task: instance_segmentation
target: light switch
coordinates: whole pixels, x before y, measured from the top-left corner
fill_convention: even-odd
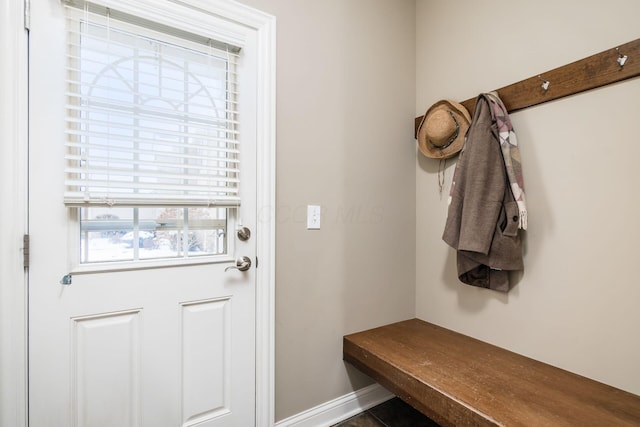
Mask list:
[[[314,229],[320,229],[321,219],[321,207],[317,205],[307,205],[307,229],[311,230]]]

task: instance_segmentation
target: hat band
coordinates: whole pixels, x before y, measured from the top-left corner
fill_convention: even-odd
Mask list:
[[[438,146],[436,145],[429,139],[430,144],[434,147],[438,149],[442,150],[446,148],[452,144],[457,138],[459,134],[460,128],[455,116],[451,110],[447,110],[455,124],[456,128],[453,134],[449,139],[446,144],[442,146]]]

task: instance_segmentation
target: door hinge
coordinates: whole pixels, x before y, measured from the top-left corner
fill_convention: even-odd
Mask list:
[[[23,237],[23,265],[25,269],[29,269],[30,253],[29,255],[30,247],[30,236],[26,233]]]
[[[24,28],[28,31],[30,30],[30,26],[31,24],[30,20],[31,4],[31,0],[24,0]]]

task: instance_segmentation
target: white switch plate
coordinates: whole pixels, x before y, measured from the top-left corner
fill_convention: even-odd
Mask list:
[[[317,205],[307,205],[307,229],[309,230],[316,229],[320,229],[321,219],[321,207]]]

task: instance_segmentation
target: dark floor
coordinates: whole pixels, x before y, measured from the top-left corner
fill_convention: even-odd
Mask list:
[[[439,425],[396,397],[349,419],[335,425],[332,427],[439,427]]]

